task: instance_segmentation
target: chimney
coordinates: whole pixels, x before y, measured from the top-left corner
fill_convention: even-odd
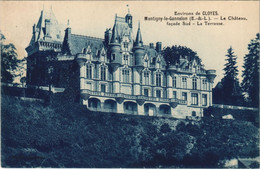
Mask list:
[[[49,19],[45,19],[45,34],[46,36],[50,36],[50,20]]]
[[[36,30],[36,25],[34,23],[33,28],[33,34],[35,34]]]
[[[156,45],[156,50],[159,54],[161,52],[162,48],[162,42],[157,42]]]
[[[149,43],[150,48],[153,49],[154,49],[154,44],[153,43]]]
[[[108,45],[109,45],[112,35],[112,32],[110,28],[106,30],[105,33],[105,44]]]
[[[33,31],[32,32],[34,41],[36,41],[36,25],[34,23],[33,27]]]
[[[69,26],[65,31],[65,37],[69,42],[71,38],[71,28]]]

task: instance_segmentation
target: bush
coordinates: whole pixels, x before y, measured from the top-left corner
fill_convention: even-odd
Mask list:
[[[253,157],[258,156],[258,129],[249,122],[217,119],[210,118],[204,119],[198,122],[189,120],[178,120],[171,118],[166,118],[95,112],[88,111],[85,106],[70,102],[55,104],[48,106],[38,102],[34,102],[24,101],[10,97],[2,96],[2,161],[3,167],[110,167],[191,167],[195,166],[200,167],[217,167],[217,162],[220,160],[239,157]]]

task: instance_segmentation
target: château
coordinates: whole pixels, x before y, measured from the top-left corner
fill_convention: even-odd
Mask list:
[[[142,37],[142,28],[140,23],[134,23],[132,15],[128,12],[125,17],[115,16],[113,28],[106,29],[104,32],[104,38],[98,38],[73,34],[69,24],[66,28],[59,24],[52,10],[42,10],[37,24],[33,26],[32,37],[29,45],[26,49],[28,54],[27,77],[27,85],[45,86],[52,85],[53,90],[62,88],[73,91],[76,100],[92,111],[97,111],[123,113],[139,115],[160,116],[167,116],[179,118],[185,118],[188,116],[203,116],[203,109],[212,105],[212,88],[214,79],[216,75],[216,70],[205,70],[203,66],[198,59],[194,58],[191,59],[186,56],[182,56],[175,64],[167,65],[162,54],[162,42],[151,43],[144,45]],[[137,32],[133,32],[133,26],[138,27]],[[160,37],[158,34],[154,37]]]

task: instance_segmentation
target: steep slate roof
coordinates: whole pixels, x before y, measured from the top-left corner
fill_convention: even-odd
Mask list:
[[[120,41],[123,36],[124,35],[128,35],[131,40],[132,38],[132,33],[130,28],[129,27],[128,23],[125,22],[125,18],[124,17],[120,17],[116,16],[115,21],[114,27],[116,27],[116,32],[115,30],[116,35],[113,35],[118,38],[119,38]]]
[[[38,21],[35,27],[36,35],[36,37],[33,36],[30,42],[30,44],[34,43],[34,42],[43,40],[44,37],[46,33],[45,30],[45,21],[47,18],[50,22],[50,31],[51,41],[61,42],[63,41],[64,31],[64,26],[58,23],[58,22],[52,10],[52,9],[48,10],[42,10]]]
[[[151,47],[145,45],[144,48],[145,46],[145,53],[148,54],[149,58],[150,58],[151,64],[155,64],[157,56],[159,55],[157,51],[153,48],[149,48]],[[160,55],[161,62],[164,67],[166,64],[166,63],[162,55]]]
[[[100,51],[104,45],[104,40],[100,38],[98,38],[87,36],[72,34],[71,33],[71,37],[68,43],[69,45],[70,53],[73,55],[75,55],[79,53],[82,53],[84,48],[87,48],[89,45],[91,48],[91,52],[93,55],[94,57],[97,53],[99,49]]]

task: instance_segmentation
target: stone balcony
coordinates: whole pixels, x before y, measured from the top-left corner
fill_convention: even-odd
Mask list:
[[[203,69],[199,70],[197,68],[197,71],[196,69],[194,73],[191,69],[178,68],[180,67],[173,66],[169,66],[168,70],[170,71],[182,73],[192,74],[193,73],[202,74],[206,75],[207,73],[207,71],[205,70],[201,70]]]
[[[187,103],[187,101],[178,99],[170,98],[159,98],[155,97],[139,96],[131,95],[120,93],[106,93],[98,91],[89,91],[91,90],[83,89],[85,90],[81,90],[81,96],[83,99],[87,99],[91,96],[93,96],[108,97],[113,98],[117,100],[125,100],[123,99],[136,100],[138,102],[146,102],[144,101],[158,102],[170,104],[170,103],[172,104],[173,103],[186,105]]]

